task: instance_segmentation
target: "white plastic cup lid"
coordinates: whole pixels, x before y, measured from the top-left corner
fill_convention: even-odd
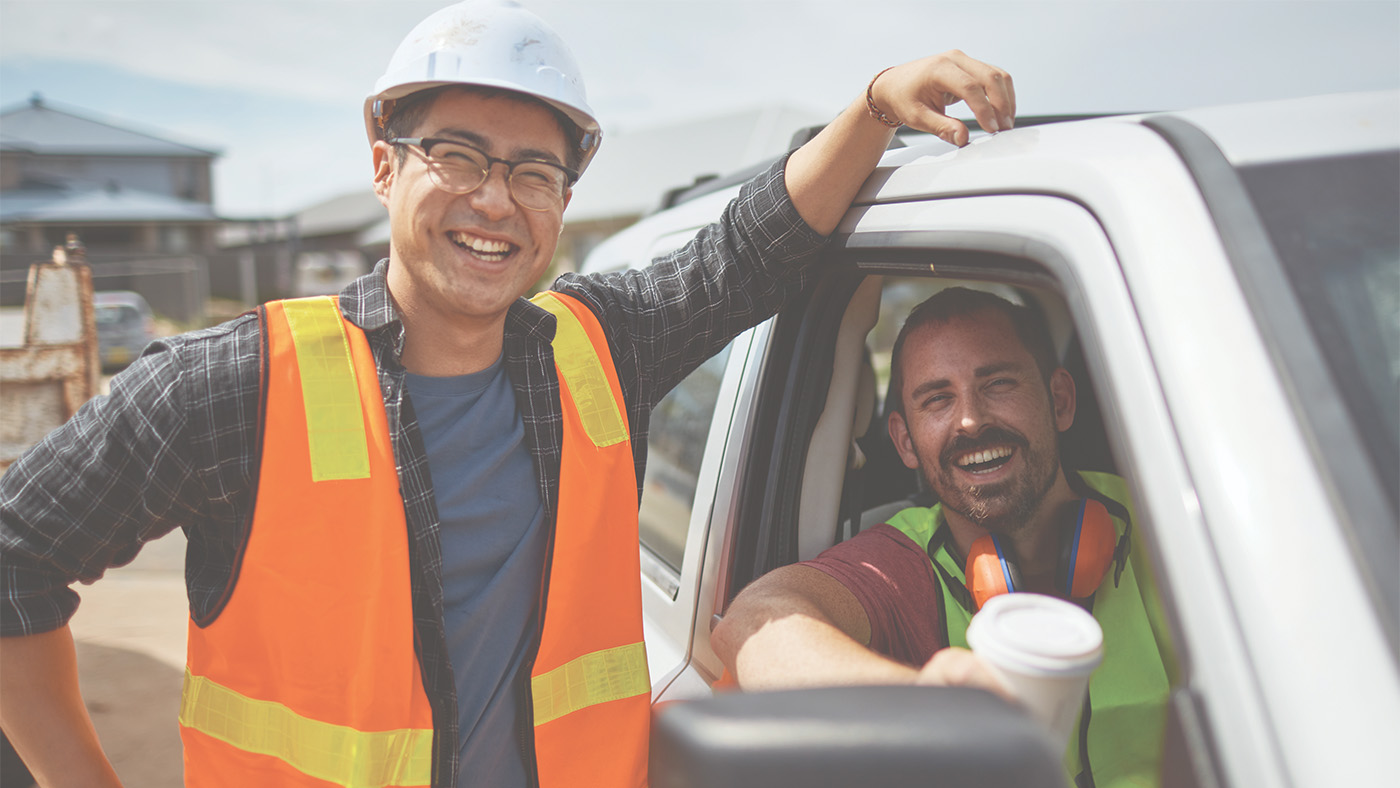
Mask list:
[[[1086,675],[1098,666],[1102,659],[1102,629],[1091,614],[1073,603],[1047,595],[1028,593],[1010,593],[992,597],[972,619],[966,634],[968,643],[979,655],[1005,669],[1033,675],[1052,676]]]

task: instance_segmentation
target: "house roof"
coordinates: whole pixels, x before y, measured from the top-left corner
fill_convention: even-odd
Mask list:
[[[297,223],[299,235],[304,238],[331,235],[347,232],[360,231],[387,218],[387,211],[374,192],[367,189],[344,194],[311,206],[301,211],[294,217]]]
[[[195,147],[53,107],[36,94],[30,101],[0,112],[0,150],[53,155],[116,155],[182,157],[215,157],[220,151]]]
[[[565,214],[566,224],[644,214],[656,208],[664,192],[693,183],[700,176],[726,174],[788,151],[793,134],[801,128],[828,122],[830,118],[817,112],[774,104],[652,128],[604,136],[604,142],[589,169],[575,187],[573,198]]]
[[[74,222],[152,222],[214,221],[218,219],[210,205],[154,193],[120,188],[39,188],[11,190],[0,193],[0,222],[9,223],[24,222],[39,223]]]

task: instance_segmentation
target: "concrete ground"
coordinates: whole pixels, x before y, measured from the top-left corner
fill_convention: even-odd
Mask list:
[[[80,680],[85,700],[104,748],[124,784],[131,787],[178,788],[184,784],[177,722],[184,666],[188,605],[183,576],[185,538],[178,530],[146,546],[131,565],[113,570],[92,586],[76,586],[83,601],[70,624],[76,641]]]

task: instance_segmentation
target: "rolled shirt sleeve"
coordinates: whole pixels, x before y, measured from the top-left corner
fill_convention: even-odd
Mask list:
[[[902,532],[882,523],[826,550],[813,559],[803,563],[827,574],[850,590],[865,610],[870,625],[872,650],[911,666],[922,666],[943,644],[943,629],[938,617],[937,594],[941,593],[933,567],[926,553]]]

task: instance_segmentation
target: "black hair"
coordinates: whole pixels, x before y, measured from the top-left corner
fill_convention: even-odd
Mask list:
[[[952,287],[940,291],[911,309],[895,341],[891,355],[890,411],[904,414],[902,370],[902,350],[908,334],[924,325],[945,323],[955,318],[968,316],[991,310],[1005,315],[1011,323],[1018,338],[1034,360],[1043,380],[1048,387],[1050,376],[1059,365],[1047,324],[1039,312],[1028,307],[1017,305],[995,294],[963,287]]]
[[[380,140],[411,136],[416,131],[435,102],[444,92],[458,90],[471,92],[484,98],[504,98],[535,103],[551,112],[564,135],[567,148],[565,166],[577,172],[582,162],[583,151],[581,146],[584,132],[572,119],[552,105],[527,94],[496,87],[454,84],[438,86],[418,91],[393,101],[380,130]],[[403,162],[406,156],[406,150],[400,146],[397,154],[399,163]]]

